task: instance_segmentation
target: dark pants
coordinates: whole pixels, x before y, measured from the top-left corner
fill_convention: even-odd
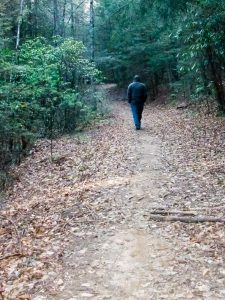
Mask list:
[[[141,125],[142,113],[143,112],[144,104],[135,104],[131,103],[131,108],[132,112],[135,125],[136,129],[140,129]]]

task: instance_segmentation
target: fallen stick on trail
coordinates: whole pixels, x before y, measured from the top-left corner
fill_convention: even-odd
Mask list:
[[[225,208],[225,204],[223,203],[220,204],[212,206],[193,207],[188,209],[189,210],[184,210],[184,212],[191,212],[196,213],[200,211],[219,210],[217,209],[220,209]],[[156,207],[150,207],[151,211],[156,212],[154,211],[166,212],[171,209],[172,212],[174,208],[175,210],[176,208],[172,206],[173,207],[160,207],[154,206]],[[183,212],[182,210],[181,212]]]
[[[197,214],[197,212],[193,211],[174,211],[158,210],[153,210],[155,211],[151,211],[150,214],[159,215],[167,216],[168,215],[172,215],[187,216],[196,216]]]
[[[13,253],[15,254],[10,254],[3,256],[0,257],[0,261],[8,259],[14,257],[22,257],[24,256],[20,253]]]
[[[181,222],[190,223],[194,223],[213,222],[218,222],[225,223],[225,218],[214,217],[208,216],[201,216],[203,217],[197,216],[193,217],[187,216],[165,216],[152,214],[152,216],[150,213],[150,220],[161,221],[176,222],[180,221]]]

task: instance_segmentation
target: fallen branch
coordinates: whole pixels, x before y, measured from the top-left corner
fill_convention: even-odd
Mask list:
[[[157,210],[153,210],[155,211],[151,211],[150,214],[159,215],[168,216],[166,215],[171,215],[186,216],[196,216],[197,213],[193,211],[173,211]]]
[[[8,259],[14,257],[18,257],[16,256],[20,257],[24,257],[23,256],[21,253],[13,253],[15,254],[10,254],[0,257],[0,261]]]
[[[150,214],[150,220],[159,221],[177,222],[194,223],[214,222],[218,222],[225,223],[225,218],[214,217],[208,216],[201,216],[203,217],[197,216],[193,217],[185,216],[165,216],[152,214],[151,216]]]
[[[189,210],[185,210],[184,212],[190,212],[197,213],[199,211],[207,211],[221,209],[225,208],[225,204],[223,203],[218,204],[213,206],[209,206],[195,207],[189,208]],[[165,212],[171,209],[173,212],[173,209],[177,209],[172,206],[170,207],[160,207],[154,206],[149,208],[154,212],[156,211]]]

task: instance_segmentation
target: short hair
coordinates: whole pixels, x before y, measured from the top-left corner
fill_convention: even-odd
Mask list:
[[[139,75],[135,75],[134,77],[134,81],[140,81],[140,76]]]

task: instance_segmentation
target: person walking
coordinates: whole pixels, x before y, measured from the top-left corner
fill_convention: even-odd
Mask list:
[[[140,130],[141,128],[141,124],[142,114],[144,107],[144,103],[146,102],[147,98],[147,90],[144,84],[142,83],[141,82],[140,77],[139,75],[135,75],[133,81],[128,87],[127,93],[128,99],[129,104],[130,102],[133,117],[136,130]]]

